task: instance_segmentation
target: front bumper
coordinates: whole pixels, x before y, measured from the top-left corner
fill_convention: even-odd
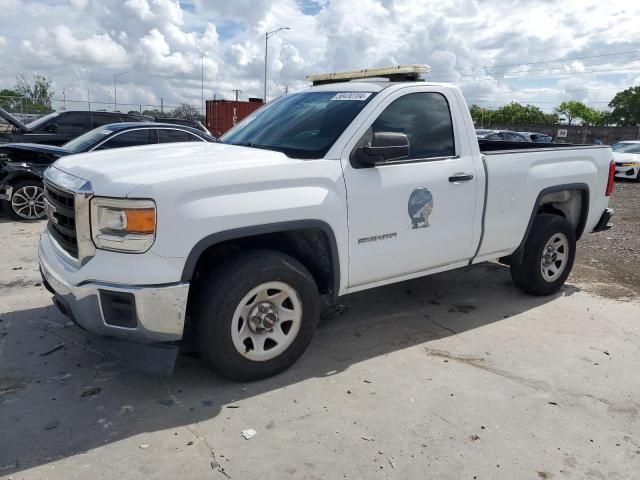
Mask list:
[[[170,342],[182,339],[185,322],[189,283],[143,286],[90,281],[74,285],[65,280],[64,270],[70,268],[56,252],[54,242],[41,240],[39,248],[40,267],[44,284],[54,295],[55,301],[62,311],[81,327],[95,334],[145,342]]]
[[[12,195],[12,186],[8,185],[0,184],[0,200],[5,200],[9,201],[11,199]]]
[[[640,170],[640,165],[636,166],[630,166],[616,165],[615,174],[615,178],[628,178],[632,179],[637,177]]]

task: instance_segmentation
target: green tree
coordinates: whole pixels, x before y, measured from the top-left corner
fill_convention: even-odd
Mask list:
[[[16,91],[8,89],[0,89],[0,107],[10,112],[19,111],[20,107],[20,100],[19,95]]]
[[[606,114],[603,112],[590,107],[582,102],[574,100],[563,102],[555,109],[557,113],[566,117],[569,125],[571,125],[575,119],[581,119],[583,125],[604,125],[606,122]]]
[[[636,86],[617,93],[609,104],[609,107],[613,109],[607,116],[607,120],[612,123],[622,126],[633,126],[640,125],[640,86]]]
[[[469,109],[474,123],[478,128],[487,127],[491,124],[492,110],[490,109],[481,107],[475,104],[473,104]]]
[[[24,97],[25,100],[22,101],[22,107],[26,113],[48,113],[52,111],[51,101],[54,93],[51,87],[51,80],[44,76],[37,74],[33,74],[33,83],[30,83],[24,75],[18,76],[16,81],[15,92],[20,96]]]
[[[161,111],[157,109],[151,109],[153,110],[146,109],[148,110],[143,110],[142,115],[156,117],[163,118],[161,117],[166,117],[169,115],[166,113],[162,113]]]
[[[523,105],[517,102],[513,102],[497,109],[491,113],[491,122],[494,124],[534,124],[545,125],[557,123],[558,119],[557,115],[553,114],[546,114],[538,107],[531,105]]]
[[[184,103],[182,103],[171,112],[168,116],[172,118],[197,120],[201,120],[202,116],[198,111],[198,109],[192,105]]]

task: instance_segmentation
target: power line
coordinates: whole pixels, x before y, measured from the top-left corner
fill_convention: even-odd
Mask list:
[[[506,68],[516,66],[536,65],[543,64],[561,62],[566,62],[594,58],[599,58],[618,55],[621,55],[640,52],[640,50],[629,50],[631,51],[604,54],[580,57],[564,58],[553,60],[534,62],[527,62],[512,64],[508,64],[488,66],[459,67],[458,68],[437,70],[432,70],[431,73],[437,73],[441,71],[455,71],[477,68],[485,68],[489,69],[498,68]]]

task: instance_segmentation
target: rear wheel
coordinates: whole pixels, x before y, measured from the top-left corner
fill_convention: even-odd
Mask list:
[[[46,214],[44,202],[44,189],[42,183],[34,180],[17,183],[13,188],[12,198],[5,202],[5,210],[9,217],[15,220],[38,220],[44,218]]]
[[[533,295],[547,295],[557,292],[565,282],[571,271],[575,257],[576,244],[575,233],[571,224],[565,218],[552,214],[539,214],[534,221],[533,227],[525,243],[522,261],[511,265],[511,275],[516,286]]]
[[[193,307],[197,341],[200,352],[221,375],[236,381],[247,381],[261,379],[278,373],[292,365],[303,353],[311,341],[319,319],[321,307],[319,294],[314,279],[305,267],[293,258],[278,252],[262,250],[240,254],[223,267],[209,274],[200,285]]]

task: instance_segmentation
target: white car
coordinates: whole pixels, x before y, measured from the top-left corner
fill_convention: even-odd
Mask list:
[[[621,178],[632,179],[640,182],[640,141],[621,141],[612,145],[613,157],[616,167],[615,178]]]
[[[610,147],[494,142],[479,145],[466,101],[457,86],[413,80],[425,67],[402,66],[309,77],[315,87],[274,99],[226,133],[219,143],[186,143],[86,153],[59,160],[45,172],[48,225],[40,240],[39,251],[41,274],[61,310],[90,332],[136,342],[136,356],[141,361],[143,345],[181,341],[185,331],[192,331],[201,353],[220,374],[236,380],[252,380],[275,374],[293,364],[311,342],[323,308],[335,303],[338,296],[499,258],[510,266],[514,284],[534,296],[557,293],[571,272],[580,235],[608,229],[612,211],[608,206],[614,171]],[[361,78],[388,76],[388,81]]]

